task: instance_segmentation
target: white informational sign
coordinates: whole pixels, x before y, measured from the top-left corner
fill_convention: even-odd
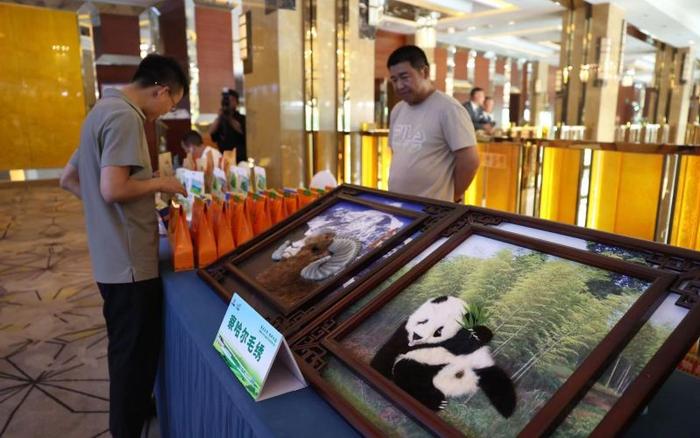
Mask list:
[[[303,388],[306,383],[283,336],[258,313],[239,296],[234,293],[228,308],[213,344],[235,376],[253,398],[258,401]]]

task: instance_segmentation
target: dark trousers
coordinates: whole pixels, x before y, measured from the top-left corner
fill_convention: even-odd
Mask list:
[[[103,312],[106,323],[108,336],[108,362],[110,381],[110,413],[109,424],[112,435],[117,438],[139,437],[144,423],[150,413],[150,402],[155,380],[162,340],[162,305],[163,295],[161,278],[130,283],[116,284],[97,283],[104,301]]]

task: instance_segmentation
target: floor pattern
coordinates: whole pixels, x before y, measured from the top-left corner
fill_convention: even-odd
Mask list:
[[[36,186],[0,189],[0,437],[108,437],[108,403],[107,342],[102,310],[102,300],[92,277],[81,204],[77,199],[56,187]]]

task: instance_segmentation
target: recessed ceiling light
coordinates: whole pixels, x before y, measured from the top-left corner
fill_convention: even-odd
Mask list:
[[[455,32],[455,28],[453,27],[449,27],[448,30],[448,34],[454,34]]]
[[[690,45],[694,45],[695,43],[695,41],[691,40],[689,40],[688,43]]]
[[[514,25],[515,23],[515,21],[512,21],[512,20],[507,23],[510,25]]]
[[[467,29],[467,31],[472,31],[476,30],[476,26],[469,26]]]

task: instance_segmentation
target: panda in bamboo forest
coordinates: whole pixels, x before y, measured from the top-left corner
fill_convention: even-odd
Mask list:
[[[449,399],[471,395],[481,389],[494,407],[504,417],[510,417],[515,410],[516,396],[513,382],[503,369],[496,365],[487,346],[494,334],[487,327],[478,325],[470,329],[463,328],[462,323],[466,310],[466,303],[461,299],[450,296],[441,296],[427,301],[417,308],[377,352],[371,361],[370,365],[428,408],[436,412],[445,408]]]

